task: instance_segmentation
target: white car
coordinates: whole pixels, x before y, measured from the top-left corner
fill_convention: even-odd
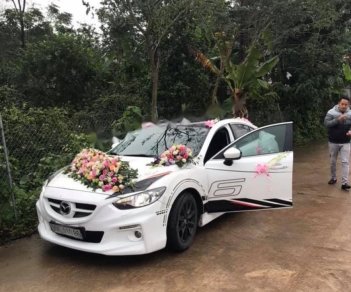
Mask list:
[[[114,193],[112,190],[105,192],[100,189],[94,190],[71,178],[62,170],[46,180],[36,206],[39,220],[38,230],[41,237],[49,242],[77,250],[108,255],[133,255],[150,253],[167,247],[179,251],[187,249],[192,243],[198,227],[203,226],[226,212],[234,212],[287,208],[292,207],[292,182],[293,160],[292,122],[280,123],[258,128],[246,120],[237,118],[222,120],[212,124],[202,122],[186,124],[167,124],[154,126],[131,132],[115,147],[107,154],[118,155],[122,161],[128,161],[131,167],[138,170],[138,176],[134,188],[127,188],[121,193]],[[180,167],[176,165],[155,167],[149,165],[155,157],[173,144],[182,144],[192,149],[195,163],[190,163]]]

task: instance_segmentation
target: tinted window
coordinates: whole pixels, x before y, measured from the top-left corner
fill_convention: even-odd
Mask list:
[[[254,129],[246,125],[240,124],[230,124],[232,130],[234,134],[235,139],[236,139],[253,130]]]
[[[225,128],[221,128],[215,133],[209,145],[207,152],[205,156],[204,161],[205,162],[221,150],[227,146],[230,142],[229,134],[227,129]]]
[[[272,153],[277,153],[285,151],[291,150],[292,146],[291,136],[292,128],[292,124],[283,124],[269,127],[254,132],[249,134],[238,141],[233,146],[237,148],[242,152],[243,157],[247,156],[260,155]]]

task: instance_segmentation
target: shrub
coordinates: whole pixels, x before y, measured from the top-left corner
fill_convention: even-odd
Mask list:
[[[96,135],[79,134],[72,130],[73,126],[66,111],[58,108],[46,109],[47,110],[22,107],[18,108],[13,106],[4,109],[2,113],[4,125],[5,134],[8,150],[11,173],[14,186],[11,190],[7,181],[7,174],[3,148],[0,148],[0,200],[2,203],[0,209],[0,237],[2,242],[11,239],[32,233],[36,229],[37,218],[35,210],[35,203],[40,193],[42,182],[53,172],[68,164],[79,151],[83,148],[96,146]],[[16,220],[11,198],[11,191],[16,199],[17,220]]]

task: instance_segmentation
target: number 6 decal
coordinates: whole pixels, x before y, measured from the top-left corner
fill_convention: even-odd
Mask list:
[[[209,194],[213,194],[213,196],[218,197],[230,197],[239,195],[241,191],[242,187],[242,183],[246,182],[245,181],[245,178],[240,178],[242,179],[224,180],[216,181],[212,183],[209,190]]]

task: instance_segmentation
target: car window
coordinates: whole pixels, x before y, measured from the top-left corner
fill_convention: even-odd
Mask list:
[[[205,162],[217,153],[228,145],[230,144],[230,140],[229,133],[227,129],[223,127],[218,130],[214,135],[210,143],[205,156],[204,161]]]
[[[235,139],[236,139],[248,133],[253,130],[253,128],[246,125],[240,124],[231,123],[230,126],[234,134]]]
[[[291,124],[280,124],[274,126],[265,128],[251,133],[241,139],[233,144],[233,147],[235,147],[241,151],[243,157],[258,155],[262,155],[266,154],[283,152],[284,151],[291,150],[292,146],[286,146],[292,144],[292,142],[285,139],[290,136],[286,134],[288,130],[292,127]]]
[[[153,157],[160,154],[173,145],[178,144],[182,144],[188,147],[192,150],[194,156],[196,156],[200,150],[210,129],[204,127],[191,125],[164,125],[162,126],[155,126],[141,129],[128,133],[124,139],[114,148],[111,150],[111,154],[135,156],[146,156]]]

